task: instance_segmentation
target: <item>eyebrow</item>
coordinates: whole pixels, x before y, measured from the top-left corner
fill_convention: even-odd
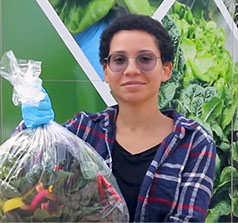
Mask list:
[[[120,51],[115,51],[109,54],[126,54],[126,52],[124,51],[122,51],[118,50]]]
[[[155,54],[156,53],[150,50],[141,50],[137,53],[151,53]]]
[[[144,49],[146,50],[141,50],[137,52],[137,54],[146,53],[151,53],[155,54],[156,53],[150,50]],[[120,50],[116,51],[115,51],[110,54],[126,54],[126,51]]]

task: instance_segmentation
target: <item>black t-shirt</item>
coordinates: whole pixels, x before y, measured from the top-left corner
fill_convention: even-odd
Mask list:
[[[130,222],[133,222],[136,208],[137,204],[137,199],[143,179],[147,170],[153,159],[157,150],[158,145],[152,148],[140,153],[134,155],[125,150],[125,149],[116,142],[115,141],[114,147],[112,151],[112,171],[117,180],[118,185],[125,200],[129,211],[130,218]]]

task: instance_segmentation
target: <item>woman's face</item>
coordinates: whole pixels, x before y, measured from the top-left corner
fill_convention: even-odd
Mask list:
[[[170,63],[162,64],[160,52],[156,44],[154,36],[143,31],[135,30],[123,30],[114,35],[111,41],[109,55],[113,55],[110,59],[112,63],[111,68],[105,63],[103,67],[105,76],[105,80],[109,85],[118,102],[139,103],[145,100],[156,100],[157,102],[159,88],[161,83],[168,80],[171,76],[172,64]],[[152,69],[148,61],[152,59],[151,55],[154,55],[159,58],[154,57],[156,65]],[[136,65],[135,59],[138,55],[143,56],[138,58],[138,62]],[[123,70],[117,69],[119,64],[119,69],[122,63]],[[124,62],[128,57],[128,65]],[[143,68],[147,70],[143,72]]]

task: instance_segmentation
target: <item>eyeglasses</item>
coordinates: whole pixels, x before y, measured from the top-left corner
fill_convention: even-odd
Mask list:
[[[104,59],[104,62],[107,63],[108,66],[111,71],[115,73],[121,73],[125,71],[127,67],[129,62],[129,58],[135,58],[136,67],[141,71],[147,73],[145,72],[149,72],[153,71],[156,66],[158,57],[159,58],[162,58],[156,56],[152,53],[148,52],[144,53],[141,53],[139,54],[135,57],[129,57],[124,54],[120,53],[114,53],[110,54],[107,58]]]

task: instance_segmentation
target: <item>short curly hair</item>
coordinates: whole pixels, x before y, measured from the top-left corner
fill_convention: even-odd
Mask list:
[[[162,26],[160,22],[150,17],[145,15],[132,14],[128,14],[120,17],[114,20],[108,28],[104,30],[101,36],[99,50],[100,63],[103,64],[106,57],[108,57],[110,46],[111,41],[114,35],[118,32],[124,30],[138,30],[146,32],[154,36],[156,40],[158,48],[161,54],[162,63],[171,62],[173,61],[174,49],[171,38],[168,33],[166,29]]]

